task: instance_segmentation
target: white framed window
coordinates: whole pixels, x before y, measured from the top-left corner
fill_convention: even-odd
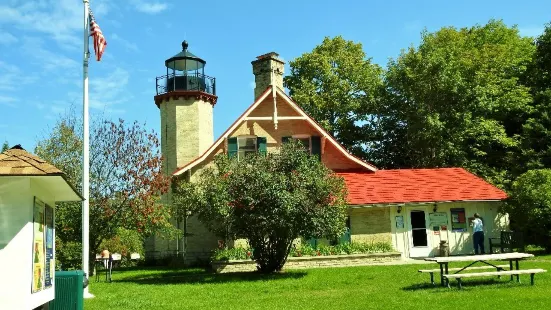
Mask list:
[[[293,135],[291,138],[300,142],[303,146],[305,150],[308,154],[312,154],[312,147],[311,136],[307,135]]]
[[[237,137],[237,142],[238,158],[243,158],[249,154],[253,154],[257,152],[258,148],[257,141],[257,137],[255,136],[241,136]]]

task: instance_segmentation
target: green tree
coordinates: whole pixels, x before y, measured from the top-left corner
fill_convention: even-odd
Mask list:
[[[314,156],[307,155],[298,143],[290,143],[283,146],[278,152],[248,156],[240,159],[229,159],[224,155],[219,155],[215,158],[213,166],[205,168],[194,182],[196,190],[189,190],[190,186],[185,180],[180,186],[186,187],[187,205],[209,229],[222,238],[233,240],[244,237],[253,249],[252,255],[257,263],[259,271],[268,273],[281,270],[291,249],[293,240],[299,237],[320,237],[335,238],[344,232],[347,212],[344,181],[337,177]]]
[[[0,153],[5,151],[9,149],[9,146],[8,141],[4,141],[3,146],[2,144],[2,149]]]
[[[532,58],[534,48],[530,38],[520,37],[517,27],[508,27],[503,22],[491,20],[485,25],[458,29],[451,27],[445,27],[433,33],[423,31],[420,46],[403,51],[397,59],[389,61],[385,82],[386,98],[381,106],[378,125],[378,134],[370,155],[379,166],[389,168],[412,167],[434,167],[455,166],[464,167],[497,185],[506,186],[512,179],[512,171],[519,149],[519,136],[526,111],[530,111],[532,100],[529,88],[519,82]]]
[[[120,120],[116,122],[98,119],[92,124],[90,131],[90,231],[89,235],[90,255],[93,258],[103,240],[113,238],[119,228],[135,230],[144,237],[159,231],[170,232],[171,226],[168,220],[171,211],[159,203],[160,196],[168,190],[169,179],[163,175],[161,169],[162,160],[159,151],[159,143],[155,134],[148,131],[135,122],[129,125]],[[82,147],[81,120],[76,117],[74,113],[69,113],[60,119],[44,140],[39,142],[35,151],[38,156],[50,162],[68,175],[69,181],[80,187],[81,183],[81,162]],[[56,229],[62,242],[79,242],[81,238],[81,204],[71,204],[60,204],[56,209]]]
[[[547,24],[542,35],[537,38],[535,44],[536,48],[533,60],[526,74],[526,84],[530,87],[533,98],[533,108],[526,111],[527,117],[522,129],[522,155],[519,159],[516,167],[519,173],[523,172],[530,169],[551,168],[551,24]]]
[[[371,59],[366,57],[361,44],[345,40],[340,36],[332,38],[326,37],[320,45],[315,47],[312,52],[304,54],[290,62],[290,74],[284,78],[285,85],[294,101],[318,122],[344,146],[355,155],[365,157],[365,143],[372,140],[373,129],[372,125],[375,117],[377,104],[382,84],[382,75],[383,71],[378,65],[371,63]]]
[[[530,243],[546,247],[547,251],[551,251],[551,169],[542,169],[540,170],[530,170],[517,178],[513,184],[511,194],[503,210],[508,213],[513,222],[515,227],[525,233],[525,240],[530,240]]]

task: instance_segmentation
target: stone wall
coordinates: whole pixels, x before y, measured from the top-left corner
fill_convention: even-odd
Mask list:
[[[391,252],[389,253],[355,254],[347,255],[318,256],[296,257],[289,257],[284,267],[284,270],[294,269],[326,268],[377,265],[392,262],[401,261],[401,253],[397,252]],[[251,260],[232,260],[228,261],[213,261],[211,264],[212,269],[218,273],[243,272],[250,272],[256,270],[256,263]]]
[[[375,208],[354,208],[349,211],[350,216],[351,236],[352,242],[368,243],[375,242],[385,242],[392,243],[391,225],[390,216],[390,209],[387,207],[379,207]]]

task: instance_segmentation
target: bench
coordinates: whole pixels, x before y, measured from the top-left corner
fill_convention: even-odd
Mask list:
[[[431,284],[435,285],[434,278],[434,273],[437,272],[435,273],[442,271],[439,269],[431,269],[427,270],[418,270],[418,272],[423,273],[429,273],[430,275]],[[494,268],[496,268],[492,266],[478,266],[474,267],[469,267],[465,270],[489,269]],[[500,265],[496,266],[498,270],[503,270],[503,268],[507,268],[510,266],[508,265]],[[462,268],[449,268],[448,271],[458,271],[464,269]]]
[[[522,232],[508,231],[501,231],[500,238],[489,238],[490,254],[494,253],[493,252],[493,248],[496,247],[500,249],[501,253],[511,252],[515,249],[519,249],[521,253],[525,251],[523,236]]]
[[[537,273],[542,273],[547,271],[543,269],[526,269],[524,270],[509,270],[490,272],[472,273],[468,273],[446,274],[442,276],[448,280],[448,288],[449,286],[449,279],[455,278],[458,282],[458,288],[461,289],[462,285],[461,278],[479,277],[497,276],[508,275],[517,275],[517,281],[520,282],[518,275],[523,274],[530,274],[531,278],[531,285],[534,285],[534,275]]]

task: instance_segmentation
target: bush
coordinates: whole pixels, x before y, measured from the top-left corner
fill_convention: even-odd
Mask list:
[[[120,266],[127,267],[136,265],[136,263],[129,258],[132,253],[139,253],[142,260],[144,257],[144,252],[143,241],[142,237],[138,232],[122,228],[119,228],[113,238],[105,240],[101,243],[100,247],[100,251],[106,248],[112,253],[117,253],[121,254],[121,259]]]
[[[369,243],[354,242],[350,243],[345,243],[333,246],[327,245],[320,245],[316,248],[314,248],[308,243],[304,243],[293,247],[289,255],[291,257],[318,256],[341,255],[359,254],[380,253],[390,252],[394,250],[391,244],[387,242],[377,242]],[[215,251],[212,257],[212,260],[243,260],[252,259],[252,248],[229,248],[227,249],[219,249]]]
[[[246,239],[253,250],[251,254],[257,264],[259,271],[269,273],[281,270],[292,246],[292,242],[300,236],[332,239],[342,235],[345,229],[345,222],[347,215],[346,190],[344,180],[336,175],[323,164],[316,155],[310,155],[304,152],[304,146],[297,141],[292,141],[283,145],[278,151],[268,153],[262,152],[242,158],[220,154],[215,157],[214,164],[202,170],[197,179],[191,184],[183,180],[175,191],[175,196],[181,209],[177,215],[192,210],[206,227],[221,239],[225,240]],[[229,250],[218,254],[224,257],[236,257],[244,254],[238,250]]]
[[[523,232],[525,240],[535,245],[543,247],[549,252],[551,252],[551,169],[542,169],[540,170],[530,170],[520,176],[514,181],[509,198],[504,206],[502,211],[508,213],[511,219],[511,226]]]
[[[56,235],[56,256],[55,261],[57,270],[82,270],[82,244],[79,242],[62,242]]]
[[[238,248],[218,249],[214,252],[214,253],[212,257],[213,260],[241,260],[252,259],[252,251],[250,248],[246,248],[236,247]]]

